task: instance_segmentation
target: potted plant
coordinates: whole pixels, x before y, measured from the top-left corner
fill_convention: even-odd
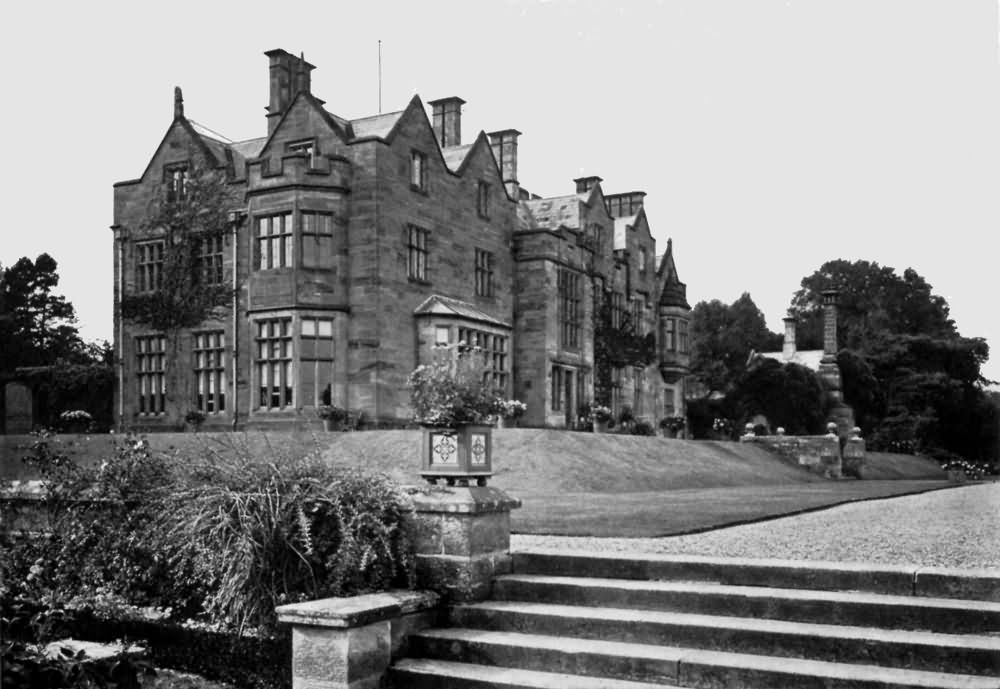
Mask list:
[[[86,410],[74,410],[70,411],[65,411],[60,414],[59,419],[64,432],[69,433],[83,433],[87,431],[91,425],[93,420],[91,415]]]
[[[321,405],[317,410],[318,416],[323,420],[324,430],[328,432],[335,430],[339,431],[344,430],[345,426],[349,420],[349,413],[347,410],[334,405]]]
[[[490,381],[484,353],[477,348],[468,348],[460,343],[434,349],[432,363],[420,366],[411,373],[407,382],[410,392],[415,421],[424,427],[422,438],[422,476],[432,483],[443,478],[452,486],[457,480],[464,484],[474,479],[478,485],[484,485],[492,472],[491,462],[492,422],[502,396]]]
[[[605,406],[593,402],[590,407],[589,417],[593,424],[593,429],[595,433],[606,433],[608,428],[608,424],[612,417],[612,410]]]
[[[498,421],[498,428],[512,427],[516,425],[516,421],[523,415],[527,408],[527,404],[515,399],[503,399],[501,398],[497,400],[497,406],[496,413]]]
[[[684,416],[674,415],[662,418],[659,423],[659,427],[663,433],[664,437],[676,438],[681,431],[685,428],[686,420]]]

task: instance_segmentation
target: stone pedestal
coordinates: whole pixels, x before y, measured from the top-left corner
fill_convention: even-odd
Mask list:
[[[848,439],[843,449],[842,467],[843,475],[860,479],[864,478],[864,468],[866,449],[866,444],[863,438],[855,436]]]
[[[378,689],[389,664],[404,653],[407,634],[435,625],[438,597],[432,593],[413,591],[396,591],[346,598],[332,598],[281,606],[276,609],[279,622],[292,625],[293,667],[293,689]]]
[[[419,588],[437,591],[449,601],[473,601],[489,597],[494,576],[510,572],[510,510],[521,506],[521,501],[496,488],[473,486],[429,487],[412,494],[412,523],[410,528],[415,548],[417,584]]]

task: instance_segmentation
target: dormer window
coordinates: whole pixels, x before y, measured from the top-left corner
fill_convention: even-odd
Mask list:
[[[188,173],[187,164],[170,166],[164,170],[164,175],[168,202],[176,202],[184,200],[186,197]]]
[[[426,174],[427,158],[426,154],[416,151],[411,151],[410,181],[411,189],[426,193]]]
[[[308,139],[306,140],[298,141],[287,144],[287,150],[291,153],[305,154],[310,168],[316,167],[317,159],[317,149],[315,139]]]

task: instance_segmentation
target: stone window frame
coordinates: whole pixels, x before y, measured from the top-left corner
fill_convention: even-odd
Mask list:
[[[564,403],[563,399],[564,383],[563,377],[567,369],[557,364],[552,364],[551,369],[550,410],[554,412],[559,412],[564,411]]]
[[[333,256],[334,226],[334,214],[329,211],[318,209],[307,208],[299,210],[299,242],[301,249],[301,267],[316,269],[330,269],[333,265],[318,265],[318,261],[313,260],[317,255],[322,255],[321,246],[323,242],[329,242],[329,256]],[[314,246],[306,247],[310,237]]]
[[[410,280],[428,284],[429,262],[429,244],[430,230],[413,224],[407,224],[407,275]]]
[[[220,286],[226,283],[224,263],[225,259],[225,236],[221,234],[215,234],[204,237],[197,237],[195,247],[196,266],[195,277],[202,284],[208,286]]]
[[[582,304],[583,300],[581,275],[577,272],[566,268],[559,268],[557,276],[558,316],[560,337],[558,342],[563,349],[577,350],[581,347],[582,314]]]
[[[477,213],[479,217],[486,220],[490,219],[490,184],[481,180],[477,184]]]
[[[298,154],[305,153],[307,156],[308,166],[311,170],[316,168],[319,155],[318,141],[314,136],[309,138],[292,141],[286,144],[286,149],[289,153]]]
[[[294,322],[291,315],[269,315],[252,318],[254,393],[254,399],[251,405],[252,410],[257,413],[263,413],[293,409],[296,401],[296,380],[294,374],[295,351],[294,336]],[[268,385],[264,386],[265,371],[267,375]],[[272,379],[279,385],[270,385]]]
[[[165,198],[168,203],[174,203],[186,200],[187,194],[188,174],[190,166],[189,161],[182,161],[168,164],[163,167],[163,182],[165,186]]]
[[[166,349],[166,336],[160,332],[134,336],[135,373],[137,400],[137,415],[145,417],[161,416],[165,413],[166,389],[165,371]]]
[[[461,353],[467,352],[474,348],[480,348],[483,352],[486,359],[487,370],[485,375],[490,377],[490,381],[493,385],[506,391],[510,380],[510,333],[484,329],[470,325],[459,325],[457,330],[458,342],[465,343],[458,348]]]
[[[476,296],[485,297],[495,297],[495,284],[494,280],[495,266],[495,257],[493,253],[479,248],[475,249],[475,292]]]
[[[687,319],[677,318],[678,353],[685,354],[689,353],[689,323]]]
[[[671,352],[677,352],[678,341],[677,338],[677,318],[673,317],[668,317],[664,319],[664,351]]]
[[[253,268],[254,272],[276,270],[295,267],[295,238],[294,215],[291,209],[255,214],[254,219],[254,245]],[[273,231],[276,218],[281,220],[278,232]],[[260,234],[265,221],[269,229],[266,234]],[[275,246],[278,250],[279,260],[274,262]],[[266,245],[267,251],[263,251]]]
[[[294,386],[299,398],[298,407],[315,407],[332,404],[332,388],[335,376],[336,356],[336,318],[330,314],[308,312],[300,315],[297,319],[297,330],[300,340],[298,349],[299,355],[294,361],[299,365],[295,368],[299,375]],[[312,399],[305,399],[304,369],[307,364],[312,365],[314,374],[314,387]],[[321,370],[325,365],[329,380],[328,388],[320,389]],[[320,341],[328,342],[330,356],[322,356],[320,350]],[[307,340],[315,341],[312,347],[313,356],[307,358]]]
[[[192,351],[195,382],[195,408],[206,414],[223,414],[226,410],[227,370],[226,347],[226,338],[224,329],[216,329],[192,332]]]
[[[428,194],[427,183],[427,170],[428,158],[427,154],[416,149],[411,149],[409,176],[410,189],[424,194]]]
[[[136,242],[135,247],[134,273],[135,279],[134,291],[141,294],[155,292],[162,288],[163,266],[165,260],[166,242],[162,239],[153,239]]]

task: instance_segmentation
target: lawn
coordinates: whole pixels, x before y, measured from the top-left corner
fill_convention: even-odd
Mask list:
[[[511,514],[511,531],[520,534],[610,537],[653,537],[677,535],[818,509],[848,502],[921,492],[949,486],[946,481],[924,480],[889,480],[863,481],[849,480],[763,486],[736,486],[649,492],[617,493],[578,493],[538,492],[518,493],[524,506]]]
[[[657,536],[684,533],[809,510],[851,501],[917,492],[943,486],[945,475],[933,459],[871,452],[867,459],[866,480],[828,481],[754,444],[581,433],[542,429],[509,429],[494,431],[494,485],[522,498],[524,506],[512,514],[512,530],[517,533],[610,536]],[[182,433],[151,434],[147,437],[153,449],[185,453],[228,452],[241,445],[252,449],[257,455],[280,461],[281,455],[318,447],[330,464],[361,466],[386,473],[402,484],[419,484],[419,431],[400,430],[351,433],[251,432],[246,434]],[[0,435],[0,475],[6,478],[29,478],[20,458],[31,438]],[[67,437],[67,449],[77,462],[97,463],[108,453],[113,436]]]

